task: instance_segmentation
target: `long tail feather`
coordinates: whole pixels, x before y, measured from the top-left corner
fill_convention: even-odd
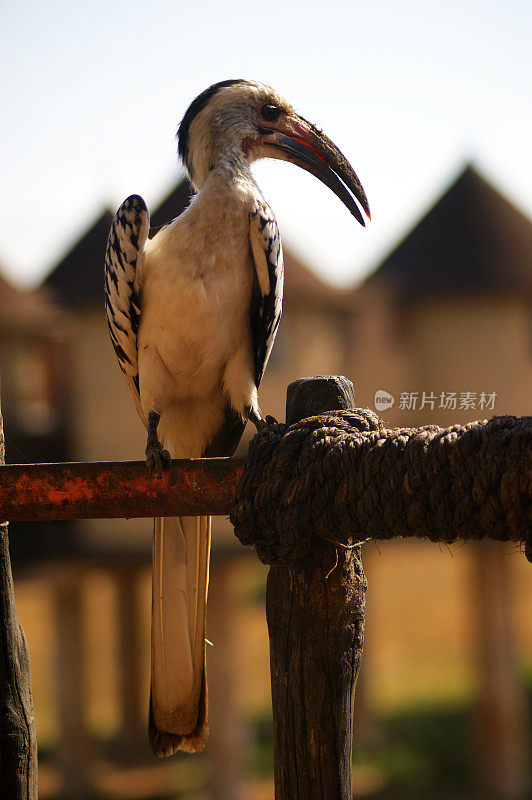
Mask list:
[[[211,517],[155,518],[153,546],[152,609],[152,656],[149,730],[152,749],[159,757],[173,754],[177,749],[194,752],[204,749],[208,734],[207,717],[207,692],[205,668],[205,621],[209,566]]]

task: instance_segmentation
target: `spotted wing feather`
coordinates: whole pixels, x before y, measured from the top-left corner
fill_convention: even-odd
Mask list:
[[[274,342],[282,312],[284,269],[281,241],[277,223],[272,211],[264,201],[259,201],[252,210],[250,216],[250,242],[256,270],[256,281],[250,311],[250,317],[253,339],[255,366],[255,380],[258,387],[264,373]]]
[[[145,202],[140,196],[132,195],[126,199],[119,208],[114,218],[108,238],[105,261],[105,299],[107,320],[112,343],[120,365],[140,416],[145,421],[140,402],[138,366],[137,339],[141,311],[139,302],[140,280],[145,245],[149,229],[149,215]]]

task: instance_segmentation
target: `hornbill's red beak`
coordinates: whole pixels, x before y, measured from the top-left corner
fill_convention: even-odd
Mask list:
[[[359,222],[364,226],[365,222],[355,199],[370,220],[369,206],[364,190],[355,172],[343,154],[328,137],[313,125],[299,116],[292,115],[284,116],[270,126],[274,130],[264,130],[262,138],[263,143],[276,150],[272,157],[291,162],[314,175],[334,192]]]

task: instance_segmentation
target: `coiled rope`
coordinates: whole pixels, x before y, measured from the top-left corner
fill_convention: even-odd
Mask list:
[[[241,544],[254,545],[262,562],[284,566],[307,555],[313,533],[348,548],[369,538],[417,537],[448,543],[464,540],[489,538],[524,545],[527,557],[532,561],[532,417],[503,417],[444,428],[433,426],[387,429],[372,411],[359,409],[321,414],[291,425],[271,424],[252,440],[244,473],[238,485],[231,520]]]

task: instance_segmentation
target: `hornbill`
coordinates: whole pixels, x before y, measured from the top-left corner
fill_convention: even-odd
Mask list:
[[[267,157],[289,161],[313,174],[337,195],[361,224],[370,213],[365,193],[352,167],[331,140],[297,113],[274,90],[261,83],[244,80],[226,80],[210,86],[191,103],[178,129],[178,152],[197,192],[186,210],[149,239],[149,215],[146,204],[138,194],[128,197],[117,211],[109,234],[105,264],[106,313],[112,342],[138,412],[147,430],[147,470],[158,475],[171,458],[232,455],[248,419],[259,428],[268,423],[260,415],[257,393],[280,322],[283,287],[283,258],[277,223],[249,169],[254,160]],[[191,752],[203,749],[207,736],[207,693],[205,667],[205,625],[211,526],[209,517],[178,517],[154,520],[152,597],[150,739],[155,755],[167,756],[179,749]]]

